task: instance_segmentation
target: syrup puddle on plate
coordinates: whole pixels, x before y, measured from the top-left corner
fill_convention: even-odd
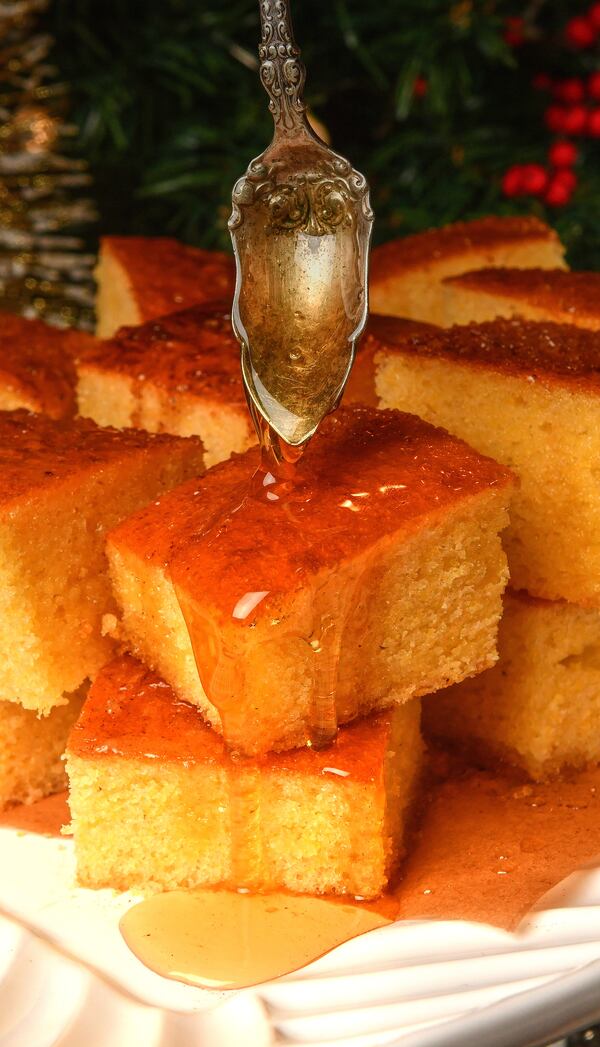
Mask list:
[[[281,893],[255,894],[225,890],[198,890],[161,893],[148,898],[129,909],[121,919],[120,930],[129,948],[148,968],[165,977],[208,989],[240,989],[268,981],[296,971],[346,941],[392,922],[384,915],[356,905],[309,896],[297,896]]]

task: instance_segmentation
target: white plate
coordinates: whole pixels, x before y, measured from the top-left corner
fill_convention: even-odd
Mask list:
[[[402,1042],[402,1047],[507,1047],[548,1041],[568,1030],[600,1019],[600,865],[574,874],[545,898],[546,909],[528,917],[516,935],[485,925],[455,921],[403,921],[351,941],[293,976],[238,994],[204,991],[163,979],[145,968],[127,949],[118,930],[119,918],[136,896],[75,887],[72,841],[43,837],[3,827],[0,831],[0,972],[0,1047],[185,1047],[264,1047],[271,1043],[323,1047],[381,1047]]]

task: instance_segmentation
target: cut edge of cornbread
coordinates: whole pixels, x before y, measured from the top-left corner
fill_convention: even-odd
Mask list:
[[[79,882],[85,886],[149,891],[217,885],[258,889],[285,889],[300,893],[338,893],[373,898],[382,892],[404,855],[421,777],[423,748],[419,728],[421,703],[415,702],[382,717],[373,717],[340,730],[339,742],[319,753],[307,749],[289,754],[268,756],[259,762],[232,761],[219,739],[208,739],[210,757],[192,755],[196,732],[211,733],[195,710],[183,705],[167,687],[168,697],[186,726],[173,729],[178,755],[173,759],[143,757],[121,749],[109,716],[106,736],[99,729],[94,735],[95,752],[85,745],[86,719],[99,697],[106,704],[133,700],[121,695],[130,678],[122,666],[137,664],[124,658],[103,670],[92,689],[87,712],[71,734],[67,754],[72,820]],[[146,704],[147,716],[137,743],[153,754],[155,716]],[[164,685],[139,665],[141,679],[153,678],[155,699],[164,701]],[[366,735],[379,756],[367,755],[359,740]],[[344,755],[344,743],[355,735],[354,756]],[[368,763],[354,775],[355,760]]]
[[[505,612],[499,628],[499,661],[495,667],[436,696],[423,702],[424,724],[431,735],[462,749],[475,763],[495,769],[499,761],[516,767],[535,780],[544,780],[600,761],[600,611],[588,610],[563,601],[552,602],[509,591],[505,597]]]
[[[208,468],[227,458],[233,453],[242,453],[256,443],[256,434],[246,407],[212,401],[209,394],[195,396],[187,392],[180,392],[164,389],[148,379],[136,380],[130,376],[103,369],[84,359],[78,363],[77,396],[80,416],[93,419],[100,426],[113,426],[119,428],[140,428],[152,433],[168,433],[179,437],[200,436],[205,449],[205,463]]]
[[[341,723],[442,688],[495,663],[497,625],[501,612],[501,597],[509,574],[498,533],[508,524],[508,490],[501,486],[467,498],[437,519],[430,517],[417,535],[396,535],[396,541],[385,539],[375,549],[362,590],[368,590],[372,578],[379,598],[369,597],[347,629],[340,664],[336,714]],[[188,632],[167,568],[150,563],[127,547],[127,527],[111,535],[107,546],[114,592],[122,613],[117,635],[124,646],[167,680],[181,698],[198,706],[212,727],[222,731],[220,717],[201,686]],[[276,647],[266,623],[258,623],[252,633],[253,641],[245,660],[254,691],[260,695],[260,710],[237,728],[228,727],[228,743],[249,755],[303,745],[310,734],[312,652],[309,645],[284,635]],[[302,616],[307,593],[306,589],[283,600],[279,613],[291,631],[294,615]],[[346,584],[343,568],[334,573],[341,587]]]
[[[66,696],[66,703],[52,710],[48,716],[40,717],[33,711],[11,702],[0,701],[0,809],[17,804],[31,804],[44,797],[66,788],[66,776],[63,758],[69,732],[81,711],[87,687],[83,686],[76,694]]]
[[[98,261],[94,274],[97,286],[96,305],[97,324],[95,333],[98,338],[110,338],[121,326],[136,326],[144,321],[134,294],[130,279],[126,269],[111,250],[109,242],[105,239],[101,243]]]

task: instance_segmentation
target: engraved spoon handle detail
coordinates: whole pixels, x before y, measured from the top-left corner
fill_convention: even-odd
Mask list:
[[[273,116],[276,136],[293,136],[306,128],[305,104],[303,100],[303,91],[306,75],[305,68],[300,58],[300,51],[294,39],[289,6],[286,0],[260,0],[261,40],[259,47],[260,79],[269,97],[269,108]]]

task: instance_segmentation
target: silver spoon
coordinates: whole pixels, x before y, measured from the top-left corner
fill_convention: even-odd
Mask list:
[[[249,405],[261,442],[270,444],[279,459],[293,460],[315,432],[320,422],[339,402],[353,362],[356,342],[366,324],[368,255],[373,218],[366,180],[348,161],[328,148],[309,126],[302,94],[306,75],[293,36],[288,3],[283,0],[260,0],[261,42],[259,47],[260,77],[267,92],[274,123],[274,137],[268,148],[252,162],[234,187],[229,225],[236,259],[237,277],[232,316],[234,331],[241,344],[242,375]]]

